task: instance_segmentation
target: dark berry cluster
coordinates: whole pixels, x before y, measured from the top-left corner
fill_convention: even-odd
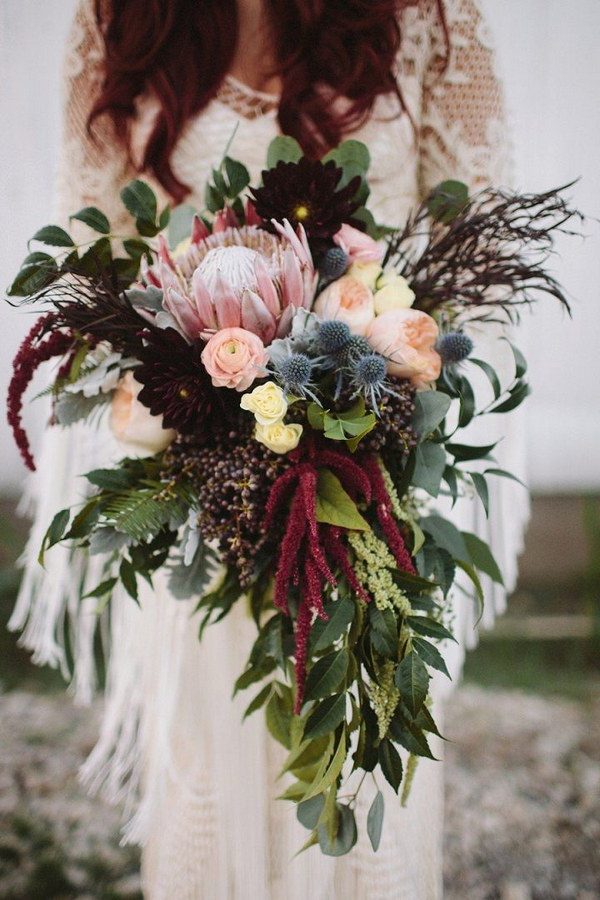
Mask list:
[[[408,380],[402,379],[389,378],[388,382],[391,392],[382,394],[378,402],[378,420],[375,429],[361,441],[361,448],[375,452],[391,453],[396,457],[402,457],[417,444],[416,436],[412,426],[415,405],[414,400],[415,390]]]
[[[250,583],[256,555],[265,542],[261,529],[271,485],[288,464],[285,456],[274,454],[252,437],[252,426],[242,426],[234,431],[225,428],[213,432],[209,441],[202,444],[191,436],[179,436],[165,455],[165,466],[169,476],[180,473],[190,480],[200,500],[198,522],[204,541],[217,540],[224,562],[237,568],[240,584],[245,587]]]

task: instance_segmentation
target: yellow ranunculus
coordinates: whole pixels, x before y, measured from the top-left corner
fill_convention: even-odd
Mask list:
[[[376,283],[381,273],[381,266],[379,262],[369,261],[371,262],[363,262],[357,261],[352,263],[346,274],[359,281],[373,291]]]
[[[406,279],[400,275],[392,272],[384,273],[377,281],[377,289],[374,294],[375,311],[377,315],[393,310],[410,308],[414,302],[415,296]]]
[[[285,425],[282,421],[278,423],[264,426],[257,423],[255,431],[255,438],[273,452],[282,454],[290,451],[296,448],[298,444],[303,430],[303,426],[299,424],[293,424]]]
[[[252,392],[243,395],[240,402],[241,408],[254,413],[257,423],[261,426],[270,426],[279,423],[287,412],[288,404],[283,391],[281,387],[273,382],[267,382],[255,388]]]

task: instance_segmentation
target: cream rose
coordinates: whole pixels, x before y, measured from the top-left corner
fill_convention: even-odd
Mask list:
[[[381,265],[377,262],[362,262],[358,261],[353,263],[348,270],[346,274],[366,285],[369,289],[374,290],[377,282],[382,272]]]
[[[416,387],[425,387],[437,379],[441,370],[441,358],[434,348],[438,335],[438,327],[432,317],[421,311],[409,309],[399,309],[382,313],[371,324],[366,334],[367,339],[373,348],[386,358],[389,374],[410,379]]]
[[[120,380],[113,395],[110,416],[110,427],[117,441],[127,447],[129,454],[139,457],[152,455],[165,449],[177,435],[173,429],[166,429],[162,427],[163,417],[153,415],[137,398],[143,386],[135,380],[133,372],[129,371]]]
[[[201,354],[201,358],[214,386],[233,388],[239,391],[246,390],[261,373],[261,369],[268,363],[268,355],[262,342],[258,336],[242,328],[233,327],[220,330],[209,339]]]
[[[285,395],[281,387],[273,382],[267,382],[255,388],[252,392],[243,395],[240,402],[241,408],[254,413],[256,421],[259,425],[266,426],[277,424],[283,419],[287,411],[288,405]]]
[[[333,282],[319,295],[314,306],[314,312],[324,320],[336,319],[346,323],[354,334],[364,335],[375,314],[374,310],[373,293],[366,285],[350,275],[346,275]]]
[[[372,238],[368,234],[353,227],[348,224],[343,224],[339,230],[334,236],[333,241],[346,252],[351,262],[359,261],[364,263],[369,262],[376,262],[380,263],[383,257],[383,248]]]
[[[273,452],[281,454],[289,452],[297,447],[303,430],[303,426],[299,424],[292,424],[286,425],[282,422],[270,425],[263,425],[257,424],[255,431],[255,439],[264,445]]]
[[[376,285],[377,289],[374,294],[374,301],[375,311],[377,315],[396,309],[406,309],[411,307],[415,299],[415,294],[404,277],[393,272],[389,272],[382,275],[377,281]]]

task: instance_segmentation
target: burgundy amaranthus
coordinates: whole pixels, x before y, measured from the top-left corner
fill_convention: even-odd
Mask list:
[[[35,471],[35,465],[27,435],[22,425],[21,417],[24,394],[40,364],[54,357],[61,356],[69,350],[73,343],[73,336],[71,332],[57,331],[47,333],[56,320],[55,313],[48,313],[38,319],[22,343],[13,362],[13,374],[9,385],[7,399],[7,420],[13,432],[14,438],[25,464],[31,471]]]
[[[295,714],[299,714],[303,701],[309,635],[314,614],[326,621],[327,615],[323,607],[323,586],[326,581],[336,588],[337,581],[327,561],[325,549],[329,550],[334,560],[338,562],[336,545],[326,542],[327,530],[319,525],[316,518],[316,507],[318,468],[325,466],[336,473],[344,487],[353,498],[371,501],[371,490],[368,478],[353,460],[337,452],[320,448],[317,454],[313,445],[308,445],[308,459],[300,461],[302,451],[296,451],[297,464],[280,476],[272,487],[267,505],[263,529],[268,532],[291,490],[294,489],[284,534],[280,547],[279,561],[275,578],[274,605],[289,615],[288,596],[291,585],[298,586],[302,592],[295,628],[295,669],[296,681]]]

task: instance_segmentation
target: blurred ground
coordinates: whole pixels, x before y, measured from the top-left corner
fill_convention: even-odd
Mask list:
[[[598,631],[600,568],[598,502],[560,498],[537,499],[519,586],[501,626],[468,657],[464,684],[458,689],[446,713],[446,839],[445,862],[446,900],[592,900],[600,897],[600,666]],[[12,566],[24,532],[9,508],[4,510],[0,551],[0,900],[100,899],[111,900],[139,899],[138,851],[118,846],[119,815],[100,801],[87,799],[77,783],[76,772],[94,742],[98,710],[74,710],[55,673],[35,669],[4,629],[18,581]]]

